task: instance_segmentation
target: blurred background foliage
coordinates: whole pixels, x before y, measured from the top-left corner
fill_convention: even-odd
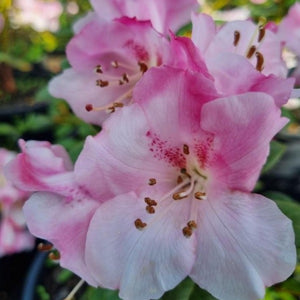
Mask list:
[[[55,99],[48,94],[47,86],[50,79],[68,66],[65,54],[65,49],[68,42],[73,35],[72,24],[91,9],[89,2],[85,0],[44,0],[49,3],[58,1],[61,10],[57,18],[57,28],[38,27],[33,17],[30,22],[18,22],[18,17],[22,12],[17,0],[0,0],[0,11],[4,20],[4,27],[0,35],[0,146],[13,150],[18,151],[17,139],[21,138],[28,139],[45,140],[64,145],[74,161],[82,148],[86,136],[96,134],[100,128],[85,123],[77,118],[62,99]],[[295,199],[279,190],[267,187],[265,179],[285,153],[291,138],[300,139],[299,131],[293,131],[289,128],[299,128],[300,113],[299,108],[295,110],[284,109],[284,114],[289,116],[291,120],[282,134],[278,136],[277,141],[272,142],[270,155],[263,171],[263,175],[257,185],[256,191],[261,192],[276,201],[278,205],[287,216],[292,219],[296,234],[296,240],[298,251],[300,247],[300,209],[299,200],[296,193],[292,195]],[[270,21],[279,22],[296,0],[254,0],[250,1],[242,0],[201,0],[202,11],[213,15],[217,21],[229,18],[252,18],[256,21],[263,17]],[[55,263],[47,261],[46,267],[49,271],[55,284],[50,287],[47,281],[42,281],[36,289],[40,300],[55,299],[53,293],[63,287],[71,290],[78,278],[70,272],[62,269]],[[265,300],[300,300],[300,267],[298,263],[295,273],[286,281],[267,290]],[[187,279],[172,291],[168,292],[161,298],[167,300],[194,300],[198,299],[209,300],[214,299],[211,295],[197,287],[191,280]],[[112,300],[119,299],[116,291],[86,287],[78,294],[76,299],[87,300]],[[191,27],[189,25],[182,30],[180,34],[187,34]]]

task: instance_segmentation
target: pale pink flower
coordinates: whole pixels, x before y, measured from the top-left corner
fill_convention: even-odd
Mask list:
[[[212,79],[203,73],[166,67],[150,69],[135,87],[133,104],[118,111],[103,124],[103,130],[96,137],[88,137],[72,173],[72,183],[65,184],[66,192],[61,191],[61,185],[55,180],[59,188],[50,185],[45,176],[55,158],[42,159],[36,150],[37,164],[23,145],[23,152],[9,167],[10,176],[26,181],[29,188],[35,185],[35,177],[41,178],[42,185],[36,189],[48,191],[35,193],[25,204],[25,213],[29,228],[34,234],[52,241],[62,254],[66,266],[93,284],[112,289],[120,289],[120,296],[124,299],[158,299],[165,291],[174,287],[187,276],[220,299],[238,299],[251,300],[263,297],[265,287],[286,279],[294,270],[296,259],[293,230],[290,220],[283,215],[272,201],[262,196],[250,193],[254,186],[268,154],[270,139],[287,123],[286,119],[280,117],[280,111],[271,96],[260,92],[251,92],[219,99]],[[30,168],[29,174],[35,175],[33,180],[22,179],[21,173]],[[58,167],[53,167],[59,172],[67,172]],[[32,150],[39,145],[33,144]]]
[[[156,30],[164,34],[168,34],[170,29],[175,32],[190,21],[191,12],[196,10],[199,6],[196,0],[151,0],[153,1],[145,0],[91,0],[91,4],[100,18],[107,20],[111,20],[115,18],[119,18],[124,16],[131,17],[135,17],[139,20],[149,20]]]
[[[50,93],[56,97],[62,98],[68,101],[76,115],[88,122],[101,125],[104,120],[114,111],[120,107],[131,103],[133,88],[146,71],[150,68],[161,64],[165,61],[168,54],[168,40],[154,30],[148,21],[139,21],[124,17],[120,19],[108,22],[102,22],[97,20],[94,15],[88,16],[89,22],[82,28],[82,24],[75,30],[80,32],[71,40],[67,48],[67,56],[72,68],[65,70],[64,73],[58,76],[51,81],[49,87]]]
[[[6,164],[15,157],[15,153],[9,151],[3,148],[0,148],[0,201],[1,211],[0,234],[0,256],[2,256],[26,250],[31,250],[34,245],[34,237],[27,231],[25,224],[25,219],[22,211],[22,207],[25,201],[29,196],[29,194],[16,188],[11,182],[4,177],[3,170]]]
[[[55,0],[51,1],[37,0],[14,0],[14,3],[17,10],[14,14],[13,17],[14,22],[19,25],[31,25],[35,30],[40,31],[45,31],[47,30],[54,31],[58,30],[59,26],[59,17],[63,10],[63,8],[60,2]]]
[[[39,191],[32,195],[25,206],[30,207],[31,203],[35,203],[36,214],[30,216],[26,221],[31,233],[36,236],[52,242],[55,248],[59,249],[60,255],[60,264],[64,267],[69,269],[83,278],[91,285],[96,285],[96,281],[92,277],[87,269],[85,262],[85,241],[90,220],[97,207],[99,206],[99,202],[91,199],[87,191],[80,187],[76,182],[73,170],[73,166],[67,153],[63,147],[58,145],[52,145],[48,142],[30,141],[26,143],[22,140],[19,142],[22,152],[12,161],[7,165],[6,170],[7,175],[18,187],[31,192]]]
[[[83,173],[78,173],[81,182],[98,198],[106,199],[111,192],[117,195],[99,206],[90,223],[86,245],[86,263],[98,284],[107,288],[120,290],[120,297],[124,299],[158,299],[165,291],[174,287],[187,276],[220,299],[239,299],[250,300],[263,298],[265,287],[286,279],[294,270],[296,259],[292,222],[284,216],[272,201],[262,196],[250,193],[254,186],[268,154],[270,139],[287,123],[286,119],[280,117],[280,110],[268,94],[253,92],[214,100],[215,92],[207,78],[165,67],[150,70],[138,84],[134,94],[136,103],[121,110],[104,123],[103,129],[98,136],[87,138],[85,147],[76,165],[87,170]],[[28,204],[27,219],[37,212],[37,202]]]

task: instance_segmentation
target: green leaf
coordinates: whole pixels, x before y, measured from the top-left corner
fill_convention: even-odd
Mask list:
[[[277,141],[271,141],[270,148],[270,152],[266,162],[262,170],[262,173],[265,173],[272,169],[280,159],[284,153],[286,149],[286,147],[284,144]]]
[[[205,300],[218,300],[210,294],[210,293],[205,290],[200,288],[199,286],[195,284],[195,287],[191,296],[189,299],[190,300],[200,300],[198,299]]]
[[[195,284],[190,278],[186,278],[185,280],[180,283],[177,287],[170,291],[166,292],[162,298],[160,299],[165,300],[189,300],[192,293],[194,289],[195,285]]]
[[[84,294],[80,299],[81,300],[120,300],[120,298],[118,296],[118,291],[108,290],[109,289],[96,288],[98,289],[89,286],[86,290]]]
[[[67,282],[73,275],[74,274],[70,271],[66,269],[61,269],[57,277],[56,276],[56,280],[57,282],[62,284],[67,283]]]

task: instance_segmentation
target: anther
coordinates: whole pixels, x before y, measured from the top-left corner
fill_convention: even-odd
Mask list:
[[[264,58],[262,54],[260,52],[256,52],[256,54],[255,54],[257,59],[256,68],[257,70],[261,72],[263,69],[264,62]]]
[[[183,180],[181,176],[178,176],[177,180],[177,184],[179,184],[183,182]]]
[[[197,227],[197,225],[195,221],[194,220],[190,220],[187,224],[187,226],[191,229],[196,229]]]
[[[118,61],[116,60],[111,62],[111,66],[114,68],[118,68],[119,66]]]
[[[155,212],[155,208],[152,206],[148,205],[147,207],[146,205],[146,211],[150,214],[154,214]]]
[[[140,70],[143,74],[144,73],[148,70],[148,66],[144,63],[142,62],[138,62],[139,68],[140,66]]]
[[[97,85],[101,87],[105,87],[109,85],[109,82],[108,81],[104,81],[100,79],[101,80],[97,80],[96,82],[96,86]]]
[[[124,104],[120,102],[114,102],[113,105],[114,108],[123,107],[124,107]]]
[[[187,238],[191,237],[191,236],[193,232],[191,228],[187,226],[182,229],[183,235]]]
[[[154,178],[150,178],[148,183],[151,187],[152,186],[156,184],[156,179]]]
[[[110,113],[114,113],[115,112],[115,108],[116,107],[112,106],[108,108],[109,112]]]
[[[196,199],[201,200],[203,200],[203,197],[207,194],[203,192],[196,192],[194,195]]]
[[[89,112],[93,110],[93,105],[91,104],[87,104],[85,107],[85,109]]]
[[[148,225],[140,220],[142,219],[136,219],[134,223],[137,229],[141,230],[142,229]]]
[[[252,45],[249,49],[246,55],[246,56],[249,60],[254,54],[256,50],[256,46]]]
[[[185,198],[189,196],[187,195],[182,196],[182,194],[178,192],[179,193],[174,193],[172,197],[174,200],[180,200]]]
[[[265,35],[265,28],[264,27],[260,27],[259,29],[258,38],[258,42],[261,42]]]
[[[119,85],[123,85],[124,83],[124,81],[120,80],[119,81]]]
[[[60,259],[60,255],[58,251],[54,251],[56,252],[50,252],[48,256],[50,258],[48,259],[55,260],[59,260]]]
[[[183,153],[187,155],[190,153],[189,150],[189,146],[185,144],[183,146]]]
[[[129,81],[128,74],[124,73],[122,76],[123,81],[128,83]]]
[[[53,245],[49,243],[39,243],[37,247],[38,250],[41,251],[49,251],[53,249]]]
[[[158,203],[154,200],[148,197],[145,197],[144,199],[145,203],[149,205],[150,206],[156,206],[157,204]]]
[[[238,45],[240,38],[240,32],[238,31],[234,31],[234,40],[233,45],[236,46]]]
[[[101,65],[97,65],[96,68],[96,72],[99,73],[103,73],[103,71]]]

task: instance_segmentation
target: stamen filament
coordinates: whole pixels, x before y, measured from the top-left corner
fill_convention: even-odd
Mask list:
[[[71,300],[73,299],[75,295],[82,286],[83,285],[85,281],[82,279],[81,279],[69,294],[66,298],[63,299],[66,300]]]

